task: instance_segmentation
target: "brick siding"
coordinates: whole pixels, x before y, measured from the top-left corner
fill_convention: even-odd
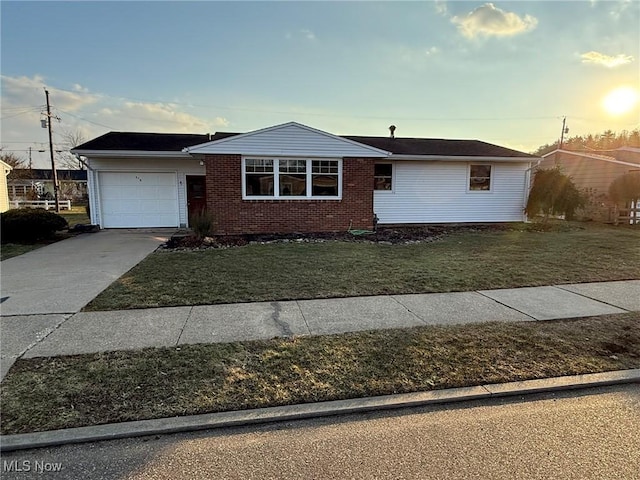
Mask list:
[[[240,155],[207,155],[205,159],[206,173],[207,207],[216,220],[216,233],[225,235],[265,233],[299,233],[345,231],[351,226],[355,229],[371,229],[373,225],[373,186],[374,160],[369,158],[343,158],[342,200],[242,200],[242,164]]]

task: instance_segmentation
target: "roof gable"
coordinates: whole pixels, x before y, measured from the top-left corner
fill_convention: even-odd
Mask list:
[[[232,135],[205,143],[185,148],[184,152],[192,154],[230,154],[284,156],[343,157],[365,157],[384,158],[389,156],[390,152],[346,138],[341,137],[294,122],[283,124],[242,134]]]
[[[632,160],[628,161],[619,160],[611,156],[607,156],[596,153],[566,150],[562,149],[556,149],[543,155],[542,158],[546,158],[560,154],[573,156],[594,161],[594,160],[623,165],[636,167],[640,165],[640,162]]]

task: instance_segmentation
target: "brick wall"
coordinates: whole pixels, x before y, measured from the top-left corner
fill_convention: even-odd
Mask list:
[[[226,235],[252,233],[278,233],[347,231],[351,221],[353,229],[371,229],[373,225],[373,186],[374,160],[365,158],[343,158],[342,200],[242,200],[242,193],[241,155],[209,155],[205,158],[206,172],[207,206],[216,219],[217,233]]]

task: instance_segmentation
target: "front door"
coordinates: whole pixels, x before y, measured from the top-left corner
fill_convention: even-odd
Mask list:
[[[191,219],[193,215],[201,212],[206,209],[206,176],[186,176],[187,196],[187,202],[189,222],[190,226],[192,223]]]

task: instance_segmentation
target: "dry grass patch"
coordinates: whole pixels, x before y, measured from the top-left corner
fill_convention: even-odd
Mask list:
[[[633,368],[640,368],[640,312],[626,314],[547,322],[495,323],[375,331],[337,335],[224,344],[198,345],[52,358],[21,359],[17,362],[2,383],[2,433],[7,434],[135,420],[381,395]]]

